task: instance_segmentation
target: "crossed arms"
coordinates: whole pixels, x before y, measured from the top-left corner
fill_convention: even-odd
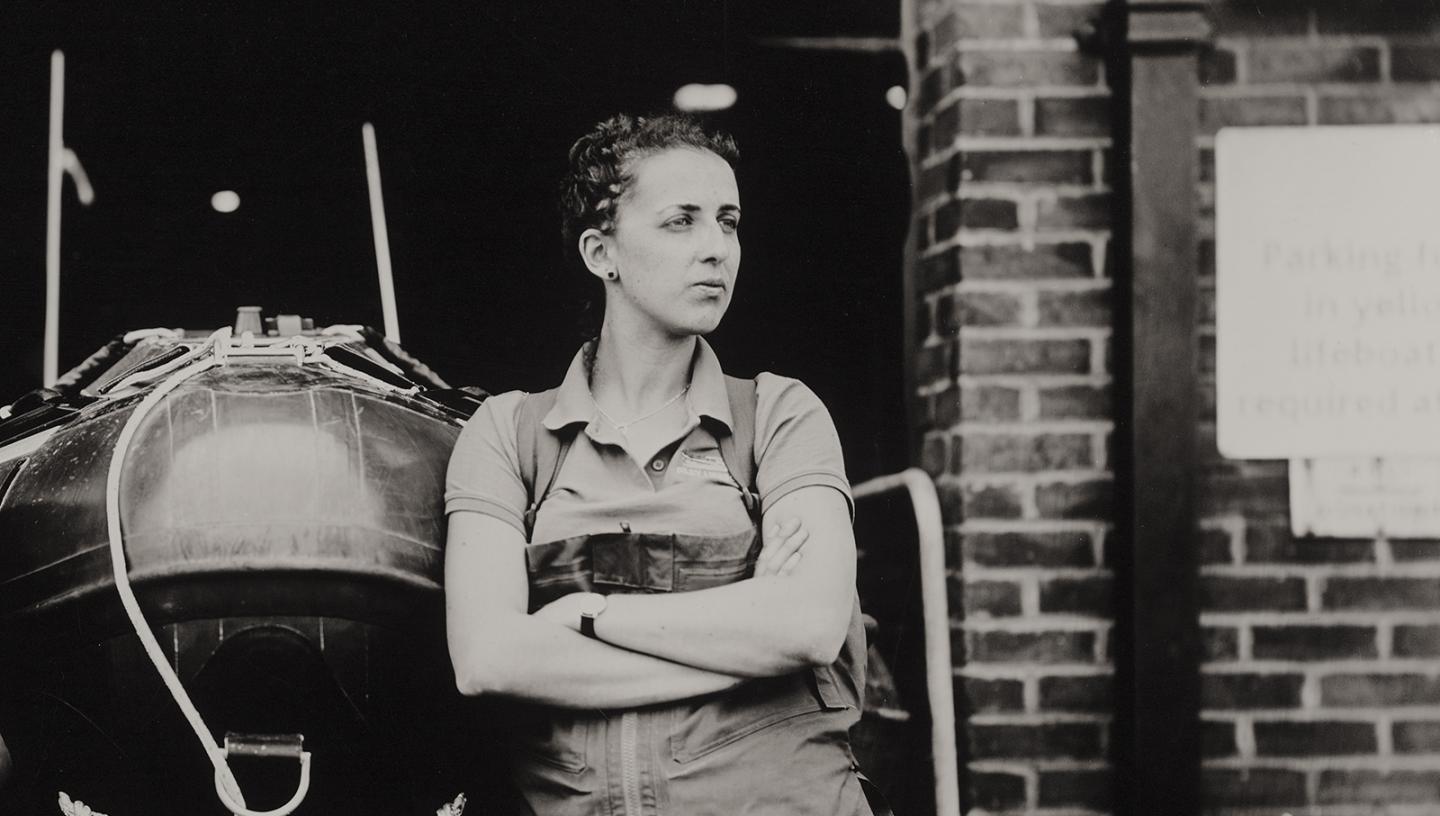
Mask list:
[[[458,689],[466,695],[495,694],[572,708],[630,707],[671,701],[732,688],[750,677],[772,676],[834,661],[844,641],[852,608],[855,579],[855,546],[843,495],[830,487],[809,485],[787,494],[764,512],[765,541],[753,579],[693,592],[652,595],[612,595],[596,624],[597,640],[578,634],[578,595],[565,596],[532,614],[527,614],[528,587],[523,536],[511,525],[480,513],[461,511],[450,514],[445,566],[447,637]]]

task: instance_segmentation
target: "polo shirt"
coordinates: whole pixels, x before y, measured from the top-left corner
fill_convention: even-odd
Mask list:
[[[541,505],[531,541],[538,543],[603,532],[668,533],[707,536],[731,536],[752,526],[738,486],[725,467],[716,437],[733,427],[723,371],[710,345],[698,337],[686,399],[687,422],[676,437],[642,467],[624,450],[620,433],[601,419],[588,387],[593,342],[578,351],[542,424],[551,431],[581,424],[548,497]],[[755,438],[756,484],[762,510],[801,487],[826,486],[841,492],[854,513],[840,445],[831,417],[819,398],[798,380],[763,372],[755,378],[757,395]],[[523,515],[528,503],[517,447],[517,416],[525,393],[514,390],[488,398],[462,430],[450,460],[445,495],[445,512],[473,511],[499,519],[524,533]]]

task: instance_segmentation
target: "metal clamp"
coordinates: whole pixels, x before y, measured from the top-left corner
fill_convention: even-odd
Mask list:
[[[215,766],[215,787],[217,795],[234,816],[288,816],[305,800],[310,784],[310,766],[311,754],[303,749],[303,734],[267,735],[249,735],[228,733]],[[238,785],[225,760],[230,756],[293,758],[298,760],[300,771],[297,789],[289,801],[273,810],[258,811],[247,808],[240,793]]]

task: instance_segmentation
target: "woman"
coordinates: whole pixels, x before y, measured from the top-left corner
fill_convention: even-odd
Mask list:
[[[795,380],[762,373],[752,384],[727,379],[703,336],[717,327],[733,294],[741,254],[735,144],[678,115],[635,119],[619,115],[598,126],[574,145],[562,193],[566,237],[604,290],[604,316],[598,338],[580,350],[559,388],[535,397],[512,391],[486,400],[458,440],[447,483],[446,598],[450,654],[462,694],[511,697],[516,715],[513,779],[536,814],[869,814],[846,734],[858,717],[865,647],[855,592],[855,557],[849,491],[833,423],[814,393]],[[535,449],[560,447],[553,479],[537,470]],[[735,440],[751,440],[738,455]]]

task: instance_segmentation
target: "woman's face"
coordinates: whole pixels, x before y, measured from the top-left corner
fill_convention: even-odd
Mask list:
[[[740,216],[738,189],[733,171],[727,162],[711,152],[687,148],[674,148],[637,160],[631,169],[632,182],[618,202],[609,248],[618,280],[607,288],[607,312],[618,308],[628,317],[648,321],[662,332],[675,337],[707,334],[717,327],[728,306],[734,288],[741,254],[738,231]]]

